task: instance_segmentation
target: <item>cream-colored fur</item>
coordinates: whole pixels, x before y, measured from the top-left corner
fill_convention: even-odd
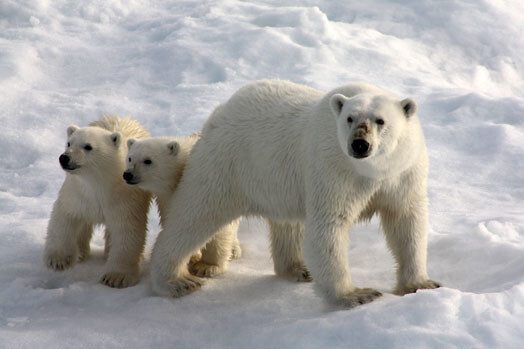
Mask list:
[[[184,170],[185,165],[188,159],[192,148],[199,138],[199,135],[195,134],[185,138],[154,137],[141,140],[129,139],[128,144],[127,166],[124,176],[128,184],[137,186],[155,195],[160,215],[161,225],[164,226],[167,217],[169,201],[174,194]],[[237,237],[239,220],[235,220],[221,229],[212,240],[208,242],[201,252],[194,254],[190,266],[190,270],[195,276],[212,277],[227,271],[228,261],[232,258],[240,258],[241,250]]]
[[[128,118],[122,119],[118,117],[105,117],[85,127],[71,126],[67,129],[68,140],[65,152],[60,156],[60,162],[66,173],[66,177],[53,208],[49,222],[43,259],[45,264],[53,270],[60,271],[74,266],[77,261],[85,260],[90,254],[90,241],[94,225],[104,224],[106,241],[105,254],[107,259],[105,269],[101,282],[110,287],[126,287],[136,284],[139,280],[139,265],[145,242],[148,209],[150,204],[151,195],[143,190],[128,186],[122,178],[127,150],[126,142],[129,137],[142,138],[149,136],[147,132],[137,121]]]
[[[426,187],[428,163],[423,134],[416,113],[416,103],[409,99],[401,100],[386,91],[365,83],[354,83],[337,88],[326,94],[308,87],[284,81],[272,80],[255,82],[240,89],[225,103],[217,107],[205,125],[200,140],[194,147],[176,194],[172,200],[164,230],[159,234],[153,251],[151,276],[153,290],[160,295],[181,296],[197,289],[201,285],[189,278],[186,265],[192,251],[212,237],[219,228],[243,215],[262,216],[277,224],[287,224],[289,229],[278,229],[286,239],[282,245],[277,239],[272,240],[274,261],[290,260],[303,271],[302,246],[305,263],[310,270],[317,290],[329,301],[350,307],[369,302],[381,295],[377,290],[356,288],[352,282],[348,263],[349,229],[360,220],[369,218],[376,213],[380,215],[387,241],[397,263],[397,293],[413,292],[417,289],[438,287],[438,283],[429,279],[426,270],[427,220],[428,216]]]

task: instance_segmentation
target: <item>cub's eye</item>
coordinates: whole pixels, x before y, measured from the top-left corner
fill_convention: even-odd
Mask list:
[[[147,165],[151,165],[152,164],[152,160],[150,159],[146,159],[142,162]]]
[[[352,117],[348,117],[347,120],[348,123],[352,123],[353,122],[353,118]]]
[[[128,159],[128,162],[131,162],[132,160],[130,156]]]
[[[384,123],[385,123],[383,119],[380,118],[376,120],[376,123],[379,125],[384,125]]]
[[[67,142],[67,146],[69,149],[70,145],[70,142]]]
[[[86,144],[84,147],[85,150],[87,151],[91,151],[93,149],[91,145],[90,144]]]

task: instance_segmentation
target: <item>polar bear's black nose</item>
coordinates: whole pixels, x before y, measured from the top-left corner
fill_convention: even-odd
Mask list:
[[[134,176],[133,175],[131,172],[127,171],[123,173],[123,177],[126,182],[132,181]]]
[[[69,163],[70,159],[70,157],[64,154],[61,154],[59,158],[60,165],[63,167],[67,167]]]
[[[367,156],[370,148],[370,145],[366,140],[362,139],[357,139],[352,142],[351,147],[354,153],[358,158],[362,158]]]

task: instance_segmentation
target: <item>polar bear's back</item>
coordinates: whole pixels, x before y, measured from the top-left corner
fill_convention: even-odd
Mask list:
[[[101,119],[90,123],[89,126],[93,126],[102,128],[107,130],[111,132],[120,132],[124,138],[135,138],[140,139],[149,137],[149,133],[147,131],[139,122],[128,117],[126,118],[121,118],[117,116],[103,116]]]
[[[308,113],[313,105],[317,104],[324,94],[311,88],[286,81],[276,80],[261,80],[245,86],[240,89],[226,102],[217,107],[203,127],[202,138],[210,138],[209,133],[213,133],[215,138],[221,136],[221,142],[228,141],[224,138],[235,137],[234,143],[240,145],[239,139],[243,139],[249,143],[253,142],[259,146],[265,145],[269,146],[286,142],[286,138],[301,135],[308,121]],[[287,133],[289,137],[281,138],[283,132]]]
[[[253,214],[263,214],[278,207],[278,211],[286,211],[288,216],[296,216],[303,212],[304,195],[304,161],[302,148],[312,109],[322,98],[324,94],[311,88],[279,80],[265,80],[248,85],[240,89],[225,103],[217,107],[204,127],[200,141],[196,145],[187,166],[193,167],[197,176],[207,176],[202,181],[220,182],[226,193],[232,186],[243,193],[249,193],[245,198],[249,197],[247,205]],[[224,174],[224,178],[216,179],[216,173]]]
[[[269,156],[277,156],[287,149],[293,148],[302,138],[308,122],[310,110],[322,98],[323,93],[308,87],[281,80],[263,80],[248,85],[240,89],[225,103],[217,107],[203,128],[202,136],[203,142],[211,141],[215,146],[227,148],[231,155],[247,157],[241,160],[245,163],[251,160],[259,162]],[[234,146],[237,150],[232,152]]]
[[[251,118],[255,117],[260,119],[275,118],[280,118],[290,114],[297,115],[303,110],[318,102],[323,97],[324,93],[309,87],[282,80],[262,80],[247,85],[239,89],[223,106],[229,109],[229,114],[236,113],[235,119],[238,120],[244,117]],[[249,110],[251,114],[246,114]]]

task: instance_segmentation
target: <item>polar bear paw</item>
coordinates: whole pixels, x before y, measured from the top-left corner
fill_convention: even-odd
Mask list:
[[[99,282],[111,288],[125,288],[138,284],[139,279],[138,273],[111,272],[106,272],[103,276]]]
[[[184,296],[189,294],[199,289],[205,282],[201,279],[197,277],[190,275],[185,275],[169,281],[167,285],[169,295],[176,298]]]
[[[233,243],[232,249],[231,253],[230,260],[235,260],[241,258],[242,254],[242,250],[240,245],[238,242],[238,241]]]
[[[193,264],[201,260],[202,256],[202,254],[199,250],[197,253],[193,254],[190,258],[189,265]]]
[[[312,278],[310,272],[305,266],[306,265],[299,263],[301,264],[294,264],[283,271],[278,271],[276,274],[287,279],[291,281],[298,282],[311,282]]]
[[[402,287],[398,286],[394,292],[395,294],[399,295],[403,295],[417,292],[417,290],[422,289],[433,289],[441,287],[440,283],[436,281],[430,279],[420,282],[413,283]]]
[[[62,253],[54,252],[55,253],[50,253],[45,256],[44,260],[47,267],[55,271],[63,271],[69,268],[73,267],[76,262],[77,257],[73,254]]]
[[[369,288],[365,288],[361,289],[357,287],[354,291],[343,296],[338,299],[338,303],[346,307],[351,308],[364,304],[369,303],[378,298],[382,296],[382,293],[376,290]]]
[[[224,273],[224,268],[214,264],[209,264],[205,262],[201,261],[197,261],[189,266],[189,270],[191,274],[200,277],[206,277],[210,278]]]

